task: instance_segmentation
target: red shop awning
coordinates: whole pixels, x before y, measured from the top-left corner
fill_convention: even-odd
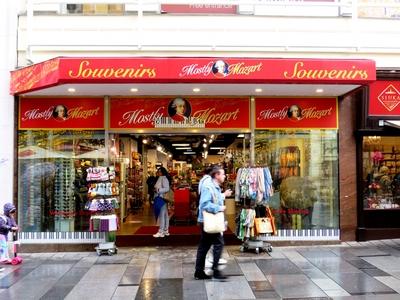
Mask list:
[[[60,85],[73,84],[127,84],[131,83],[144,84],[151,83],[168,84],[192,83],[205,84],[339,84],[360,85],[367,84],[376,80],[376,69],[374,60],[310,59],[284,59],[250,58],[162,57],[70,57],[59,57],[23,68],[11,72],[10,93],[14,95],[19,95]]]

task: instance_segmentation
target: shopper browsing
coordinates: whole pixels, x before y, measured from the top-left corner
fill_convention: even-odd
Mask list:
[[[14,218],[16,210],[16,207],[11,203],[6,203],[4,206],[4,214],[0,216],[0,262],[5,263],[10,263],[11,261],[9,254],[8,239],[8,235],[10,231],[14,231],[14,232],[18,231],[18,227]]]
[[[225,181],[225,171],[220,167],[215,165],[210,174],[212,179],[210,183],[211,184],[203,185],[201,191],[199,207],[198,221],[201,227],[201,236],[200,243],[198,247],[195,271],[194,277],[197,279],[208,279],[212,278],[204,273],[206,255],[212,244],[213,248],[213,264],[212,268],[213,272],[213,278],[221,280],[226,278],[218,269],[218,263],[222,253],[224,242],[222,233],[208,233],[204,231],[203,224],[203,212],[204,210],[210,213],[217,213],[225,210],[223,193],[222,194],[220,185]]]
[[[157,233],[153,235],[156,238],[162,237],[169,236],[169,225],[168,204],[165,195],[169,192],[170,188],[170,177],[167,170],[163,167],[160,167],[157,171],[158,178],[156,183],[154,187],[155,191],[155,196],[161,197],[164,199],[164,203],[161,207],[158,217],[159,223],[159,229]]]

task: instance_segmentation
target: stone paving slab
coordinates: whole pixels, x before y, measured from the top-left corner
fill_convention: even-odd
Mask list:
[[[351,294],[374,293],[394,293],[394,290],[370,276],[364,273],[331,273],[327,274],[346,291]]]
[[[301,274],[292,275],[286,274],[281,274],[277,275],[267,275],[267,278],[270,283],[279,296],[283,298],[292,298],[296,297],[300,298],[321,297],[327,297],[327,295],[315,284],[305,275]]]
[[[236,276],[229,278],[226,282],[212,281],[207,281],[205,282],[207,293],[208,299],[232,299],[230,300],[239,299],[256,299],[249,284],[244,276]]]
[[[118,255],[98,257],[94,252],[54,253],[41,253],[23,254],[24,260],[23,264],[18,266],[7,266],[4,272],[0,273],[0,299],[22,300],[39,299],[43,300],[70,299],[114,300],[125,299],[185,299],[190,300],[221,299],[305,299],[309,300],[324,299],[344,299],[348,300],[373,299],[383,300],[400,299],[400,256],[400,240],[375,241],[324,246],[276,247],[270,255],[266,253],[257,254],[250,252],[241,253],[238,246],[226,246],[223,255],[229,262],[219,268],[230,277],[224,283],[210,280],[197,280],[193,279],[196,247],[164,247],[120,248]]]

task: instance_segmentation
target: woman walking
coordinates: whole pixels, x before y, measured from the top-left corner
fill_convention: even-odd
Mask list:
[[[159,229],[157,233],[153,235],[156,238],[164,237],[170,235],[168,229],[169,229],[169,225],[168,204],[165,198],[166,193],[168,193],[170,189],[170,177],[167,170],[163,167],[160,167],[157,171],[158,178],[156,183],[154,187],[156,197],[160,197],[164,199],[164,204],[162,204],[158,217],[159,223]]]

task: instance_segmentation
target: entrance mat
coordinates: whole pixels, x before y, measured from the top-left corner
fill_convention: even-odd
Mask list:
[[[198,226],[170,226],[169,229],[169,233],[172,235],[200,235],[200,227]],[[158,226],[142,226],[133,234],[138,235],[147,235],[152,234],[150,235],[157,233],[158,229]],[[232,232],[229,228],[228,230],[223,233],[225,234],[232,234]]]

